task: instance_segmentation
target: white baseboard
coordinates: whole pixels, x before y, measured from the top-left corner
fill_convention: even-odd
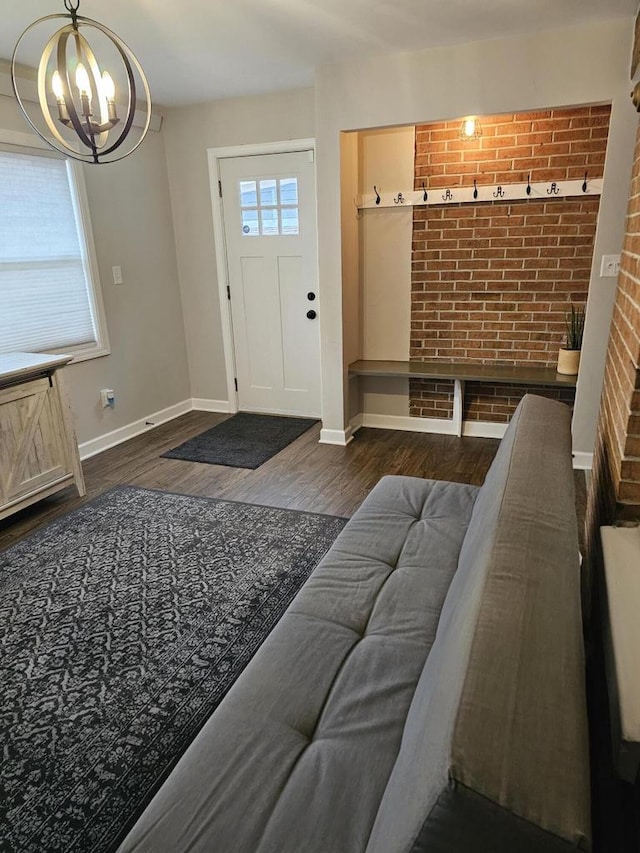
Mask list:
[[[351,422],[355,429],[355,424],[366,427],[438,434],[457,435],[455,422],[451,419],[425,418],[367,413],[356,416]],[[501,438],[504,434],[507,424],[476,421],[463,421],[463,435],[470,436],[493,438]]]
[[[425,418],[367,413],[361,413],[352,419],[351,424],[354,432],[362,426],[366,427],[438,434],[457,435],[455,422],[451,419]],[[463,421],[463,435],[490,438],[502,438],[508,424],[478,421]]]
[[[324,444],[344,446],[348,445],[353,439],[353,429],[350,425],[346,430],[321,429],[319,443]]]
[[[593,464],[593,453],[581,452],[573,452],[573,468],[580,470],[591,471]]]
[[[232,411],[228,400],[215,400],[203,398],[192,398],[192,410],[217,413],[229,413]]]
[[[506,431],[508,424],[503,423],[476,421],[463,421],[463,436],[489,438],[496,438],[501,439]]]
[[[387,415],[368,413],[361,413],[361,426],[365,427],[394,430],[455,435],[455,425],[451,419],[417,418],[407,416]]]
[[[97,454],[122,443],[138,435],[188,412],[193,409],[192,399],[188,399],[147,416],[117,429],[80,444],[79,449],[81,461],[87,459]]]

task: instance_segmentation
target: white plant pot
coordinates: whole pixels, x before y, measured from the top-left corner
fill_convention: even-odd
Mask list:
[[[561,374],[570,375],[578,375],[581,351],[582,350],[571,350],[563,348],[560,348],[558,358],[557,372]]]

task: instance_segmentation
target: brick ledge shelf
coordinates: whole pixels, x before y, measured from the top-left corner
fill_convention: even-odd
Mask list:
[[[463,419],[464,385],[465,381],[542,386],[576,387],[577,377],[557,373],[553,368],[523,366],[478,364],[469,362],[423,361],[419,362],[382,360],[357,360],[348,366],[350,376],[365,376],[416,379],[450,380],[454,382],[454,392],[452,426],[456,435],[462,435]]]

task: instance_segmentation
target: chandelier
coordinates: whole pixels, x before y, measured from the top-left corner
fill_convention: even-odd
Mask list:
[[[80,0],[63,0],[68,14],[52,14],[39,19],[24,30],[15,47],[11,65],[11,77],[14,93],[24,116],[37,134],[51,147],[73,159],[96,164],[117,161],[131,154],[142,142],[149,128],[151,117],[151,99],[149,87],[141,65],[126,44],[107,27],[94,20],[78,15]],[[36,117],[26,98],[19,92],[19,53],[25,42],[47,22],[61,19],[70,21],[49,38],[42,51],[37,71],[37,89],[40,114]],[[99,43],[106,60],[102,58],[102,70],[88,39]],[[145,100],[140,102],[138,96],[141,89]]]

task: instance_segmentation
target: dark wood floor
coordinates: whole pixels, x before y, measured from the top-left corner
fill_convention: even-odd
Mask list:
[[[258,469],[250,470],[161,458],[162,453],[222,421],[230,416],[200,412],[192,412],[83,462],[87,491],[86,498],[79,499],[74,488],[66,489],[0,522],[0,550],[14,543],[33,530],[117,485],[127,484],[169,491],[350,517],[381,476],[387,474],[400,474],[481,485],[499,444],[498,440],[361,428],[347,447],[318,444],[320,426],[314,427]],[[576,500],[581,536],[586,500],[585,478],[582,472],[575,472]]]
[[[192,412],[85,461],[83,465],[87,488],[87,497],[79,500],[74,489],[70,488],[0,522],[0,549],[8,546],[38,527],[116,485],[129,484],[150,488],[344,516],[350,516],[383,474],[402,474],[481,485],[497,448],[499,441],[361,428],[347,447],[319,445],[319,426],[314,427],[258,469],[249,470],[160,458],[160,454],[225,419],[227,415]]]

